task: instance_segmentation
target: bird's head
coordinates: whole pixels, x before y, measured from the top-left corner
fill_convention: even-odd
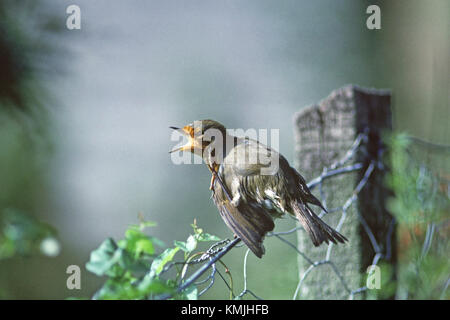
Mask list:
[[[216,121],[207,119],[209,120],[198,120],[185,126],[181,128],[175,127],[170,127],[170,128],[179,132],[186,136],[188,138],[188,142],[184,145],[169,152],[184,151],[188,151],[193,153],[197,150],[202,152],[210,143],[214,141],[217,135],[226,136],[226,129],[223,125]]]

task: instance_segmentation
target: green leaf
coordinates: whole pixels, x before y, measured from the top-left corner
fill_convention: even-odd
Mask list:
[[[152,241],[148,238],[141,238],[143,239],[139,239],[136,243],[136,255],[138,256],[143,252],[147,254],[152,255],[154,252],[154,247]]]
[[[110,300],[115,299],[113,300],[122,299],[138,299],[142,297],[138,289],[129,282],[123,279],[113,278],[108,279],[101,289],[96,292],[93,298],[95,300]]]
[[[159,279],[146,277],[138,286],[138,288],[143,295],[148,296],[152,294],[153,295],[157,295],[165,293],[175,293],[175,287],[170,285],[169,283],[166,283]]]
[[[175,246],[179,248],[183,251],[185,252],[189,252],[189,251],[187,247],[186,242],[182,241],[175,240],[174,243]]]
[[[156,258],[154,260],[151,266],[150,276],[159,275],[163,269],[166,264],[171,261],[180,248],[178,247],[174,247],[176,248],[169,248],[167,249],[161,254]]]
[[[194,236],[197,241],[205,242],[206,241],[220,241],[220,238],[214,235],[212,235],[208,233],[203,233],[203,229],[197,226],[196,220],[195,219],[193,224],[191,224],[191,225],[194,231]]]
[[[198,235],[197,235],[196,239],[199,241],[203,242],[210,241],[218,241],[222,240],[218,237],[214,235],[212,235],[208,233],[202,233]]]
[[[196,223],[196,221],[195,219],[193,224],[191,224],[191,225],[193,229],[195,234],[198,235],[196,234],[201,234],[203,231],[203,229],[199,228]]]
[[[113,266],[118,263],[122,255],[121,251],[115,242],[112,238],[107,238],[99,247],[99,248],[91,252],[90,261],[86,265],[86,269],[91,272],[97,275],[101,276],[106,274],[111,276],[116,275],[116,270],[112,270]]]
[[[154,254],[154,250],[153,241],[151,237],[149,237],[140,231],[132,228],[131,228],[126,231],[125,235],[126,239],[119,242],[119,246],[126,249],[133,254],[136,259],[143,253],[150,255]]]
[[[180,241],[174,241],[175,246],[187,253],[191,253],[197,246],[197,236],[190,235],[187,240],[186,242]]]
[[[59,242],[55,237],[57,232],[50,226],[37,220],[28,214],[13,208],[8,208],[0,211],[0,259],[10,258],[16,255],[31,255],[36,253],[40,253],[49,256],[56,256],[59,252]]]
[[[183,292],[186,299],[191,300],[197,300],[198,298],[198,288],[194,285],[193,285],[189,287]]]
[[[143,236],[143,233],[138,229],[136,229],[132,227],[128,229],[127,229],[125,233],[125,238],[128,239],[132,239],[137,237],[138,238]]]
[[[187,247],[188,252],[191,252],[196,248],[197,244],[197,240],[195,236],[191,235],[190,235],[187,240],[186,245],[186,249]]]

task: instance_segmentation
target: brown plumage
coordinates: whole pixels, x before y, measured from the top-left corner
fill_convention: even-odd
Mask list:
[[[211,188],[213,192],[213,199],[225,223],[251,250],[260,259],[264,253],[263,239],[266,234],[274,229],[274,219],[286,214],[295,215],[311,238],[314,245],[319,246],[322,242],[344,243],[347,239],[324,222],[311,210],[307,203],[314,204],[326,211],[320,202],[309,190],[304,179],[295,169],[291,167],[282,155],[257,141],[247,138],[237,138],[228,135],[224,126],[214,120],[202,120],[186,126],[182,129],[172,128],[180,131],[187,135],[189,139],[188,144],[174,151],[185,151],[196,152],[200,151],[205,162],[212,173]],[[205,134],[211,129],[216,130],[215,139],[207,139]],[[269,172],[274,159],[279,165]],[[224,156],[221,160],[216,158],[220,150]],[[260,159],[273,159],[270,163]],[[254,158],[258,161],[248,161]]]

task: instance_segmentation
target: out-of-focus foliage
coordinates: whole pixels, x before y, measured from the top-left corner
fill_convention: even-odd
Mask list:
[[[396,283],[393,281],[394,277],[394,272],[393,267],[391,264],[383,262],[378,263],[380,279],[379,289],[376,288],[367,290],[366,293],[366,299],[370,300],[379,299],[391,299],[391,297],[395,296],[396,290]],[[369,279],[370,273],[364,273],[365,284]]]
[[[439,180],[427,165],[419,163],[413,159],[407,148],[411,143],[407,135],[399,134],[391,139],[390,145],[392,152],[392,173],[389,177],[388,182],[389,186],[395,191],[395,198],[392,198],[389,203],[389,208],[395,215],[401,225],[413,226],[418,224],[435,222],[444,218],[445,209],[448,209],[448,196],[439,189]]]
[[[416,158],[412,152],[413,142],[404,134],[397,134],[388,139],[391,152],[391,172],[387,180],[395,195],[388,203],[388,207],[398,222],[398,235],[397,244],[399,267],[397,278],[398,284],[397,298],[404,299],[442,299],[449,298],[448,286],[450,278],[450,261],[448,257],[450,250],[449,232],[450,214],[450,203],[448,191],[448,182],[441,170]],[[436,155],[440,157],[449,157],[446,153]]]
[[[42,80],[47,76],[55,74],[58,59],[55,59],[56,47],[48,38],[60,30],[55,25],[55,17],[45,14],[45,5],[40,1],[25,1],[4,0],[0,1],[0,64],[1,68],[0,77],[0,110],[11,112],[20,111],[25,114],[36,117],[43,112],[42,107],[49,98],[47,90],[43,85]]]
[[[55,237],[56,232],[53,228],[17,210],[9,209],[5,209],[0,219],[0,260],[9,258],[15,255],[28,256],[37,253],[41,253],[48,256],[54,256],[58,254],[60,249],[59,244]]]
[[[217,241],[221,239],[213,235],[206,233],[194,223],[192,225],[194,233],[190,235],[186,241],[174,241],[174,247],[168,248],[162,251],[156,249],[164,247],[163,243],[158,239],[144,233],[144,228],[155,225],[150,222],[141,222],[140,224],[130,226],[125,233],[125,238],[117,242],[111,238],[106,239],[97,249],[91,252],[90,260],[85,267],[91,272],[99,276],[106,276],[108,281],[99,289],[92,299],[150,299],[162,294],[169,294],[178,299],[197,299],[198,291],[194,284],[182,292],[176,292],[179,282],[186,277],[186,268],[177,269],[176,273],[166,278],[162,276],[166,271],[165,267],[172,262],[177,254],[183,252],[184,260],[178,264],[183,265],[196,257],[206,252],[194,252],[200,242]]]
[[[59,251],[59,244],[55,238],[56,231],[44,223],[40,222],[36,208],[44,201],[45,193],[42,189],[43,182],[43,169],[45,165],[45,153],[30,140],[29,133],[25,133],[17,122],[11,121],[0,127],[0,207],[0,261],[15,256],[29,256],[35,253],[40,252],[49,256],[55,256]]]
[[[25,258],[39,253],[52,257],[60,253],[60,243],[55,239],[56,232],[52,227],[40,221],[40,208],[44,207],[46,198],[44,172],[49,153],[49,139],[46,131],[48,126],[46,107],[50,100],[50,93],[44,82],[54,75],[59,65],[51,38],[58,30],[54,23],[55,19],[46,10],[46,6],[40,1],[25,1],[4,0],[0,2],[0,262],[19,256]],[[0,289],[5,297],[8,297],[8,289],[0,282]]]

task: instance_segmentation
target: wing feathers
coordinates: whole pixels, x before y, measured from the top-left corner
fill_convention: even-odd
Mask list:
[[[241,204],[237,207],[234,207],[230,202],[214,197],[216,204],[223,219],[228,226],[251,250],[257,257],[261,258],[264,253],[263,239],[266,233],[273,230],[274,226],[273,219],[256,204],[249,205],[248,202],[245,206]]]

